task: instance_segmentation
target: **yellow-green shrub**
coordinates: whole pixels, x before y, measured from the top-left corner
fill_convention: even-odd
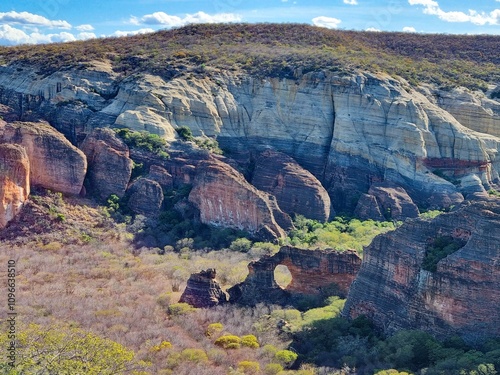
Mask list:
[[[244,346],[252,348],[259,348],[260,346],[257,340],[256,336],[252,335],[246,335],[241,337],[241,345]]]
[[[238,363],[238,371],[242,372],[245,374],[258,374],[260,371],[260,365],[258,362],[250,361],[242,361]]]
[[[181,352],[181,360],[184,361],[188,361],[197,363],[201,363],[208,362],[208,357],[205,351],[201,349],[189,348],[185,349]]]
[[[277,363],[271,363],[265,366],[264,373],[267,375],[275,375],[282,371],[284,369],[282,365]]]
[[[209,324],[207,328],[205,333],[207,337],[211,337],[218,333],[223,331],[224,327],[222,323],[218,322],[219,323],[213,323]]]
[[[241,338],[235,335],[226,335],[219,337],[214,343],[215,345],[220,346],[226,349],[236,349],[240,348],[241,344]]]

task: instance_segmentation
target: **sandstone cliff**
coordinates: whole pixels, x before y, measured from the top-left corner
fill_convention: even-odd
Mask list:
[[[198,308],[205,308],[214,306],[228,302],[227,294],[222,289],[216,279],[216,269],[208,269],[191,275],[187,282],[186,288],[178,301],[186,303]]]
[[[27,199],[30,191],[30,167],[28,157],[24,148],[18,145],[4,144],[0,144],[0,229],[6,226],[9,221],[18,213]]]
[[[395,231],[376,237],[370,246],[365,249],[362,266],[350,290],[344,311],[344,315],[354,318],[362,314],[372,318],[376,325],[387,333],[393,333],[398,330],[411,328],[425,330],[442,337],[458,334],[470,342],[500,335],[500,316],[497,311],[500,294],[500,199],[493,200],[465,204],[454,212],[440,215],[432,221],[414,220],[407,222]],[[461,248],[429,267],[429,257],[434,254],[437,240],[445,245],[460,244]]]
[[[198,167],[193,187],[188,198],[200,211],[200,218],[203,223],[240,229],[270,240],[285,237],[285,232],[276,221],[275,210],[279,216],[284,216],[275,202],[265,193],[258,190],[244,179],[243,175],[227,164],[217,160],[202,161]]]
[[[34,123],[26,122],[6,123],[2,130],[1,141],[5,143],[9,143],[22,145],[25,149],[30,163],[30,184],[36,186],[41,186],[45,188],[64,193],[73,194],[79,194],[82,189],[83,183],[87,169],[87,161],[85,155],[68,141],[62,134],[57,131],[47,123],[41,122]]]
[[[216,137],[222,147],[243,165],[247,164],[251,152],[259,152],[270,148],[292,157],[303,168],[311,173],[328,192],[334,209],[353,211],[359,198],[366,193],[374,182],[389,181],[404,189],[417,205],[425,207],[447,207],[461,202],[464,195],[480,193],[498,184],[500,163],[497,157],[500,146],[498,99],[490,99],[481,94],[459,89],[447,92],[430,87],[413,90],[404,82],[385,75],[362,73],[342,76],[322,71],[298,75],[296,79],[262,78],[227,72],[215,72],[205,76],[163,78],[150,74],[134,74],[123,80],[104,63],[94,62],[83,68],[58,71],[41,78],[34,67],[17,64],[0,67],[0,103],[10,105],[17,117],[37,116],[45,118],[74,142],[82,139],[94,126],[124,126],[151,131],[171,140],[177,137],[173,129],[180,126],[189,126],[194,134]],[[325,217],[322,207],[313,215]],[[311,190],[319,185],[314,181]]]

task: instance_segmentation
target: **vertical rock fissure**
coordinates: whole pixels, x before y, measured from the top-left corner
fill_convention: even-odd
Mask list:
[[[324,184],[326,180],[326,173],[327,171],[329,158],[331,150],[335,127],[336,116],[334,95],[332,89],[331,95],[332,117],[332,121],[329,135],[328,135],[325,152],[323,166],[323,172],[321,177],[321,181],[323,185]]]

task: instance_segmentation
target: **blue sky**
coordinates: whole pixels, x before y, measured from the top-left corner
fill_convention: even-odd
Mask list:
[[[322,27],[352,30],[392,31],[402,31],[426,33],[481,34],[500,34],[500,0],[478,0],[474,2],[462,0],[322,0],[213,0],[207,1],[185,0],[0,0],[0,45],[11,45],[31,43],[47,43],[108,36],[119,36],[181,26],[189,23],[212,22],[294,22],[311,24]]]

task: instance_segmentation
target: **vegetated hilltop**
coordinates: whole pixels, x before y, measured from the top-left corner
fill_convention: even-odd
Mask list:
[[[0,48],[0,63],[20,62],[39,65],[48,72],[94,60],[111,60],[114,71],[126,74],[141,71],[148,71],[169,77],[187,69],[212,67],[233,70],[241,70],[261,76],[293,77],[297,73],[324,69],[339,72],[352,72],[358,69],[375,72],[379,71],[401,76],[414,84],[419,81],[436,83],[440,85],[456,85],[485,89],[488,82],[498,82],[500,77],[500,58],[497,52],[500,37],[488,35],[458,35],[370,32],[334,30],[299,24],[201,24],[129,37],[96,39],[68,43]]]

